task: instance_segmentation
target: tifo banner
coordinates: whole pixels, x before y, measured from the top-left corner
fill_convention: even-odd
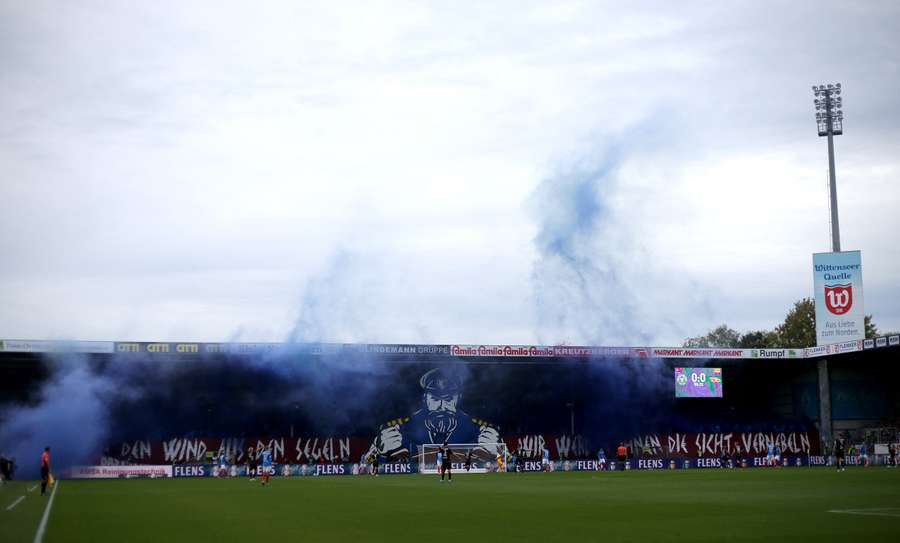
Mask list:
[[[173,477],[173,466],[169,465],[141,465],[119,466],[101,466],[77,466],[72,468],[68,474],[70,478],[80,479],[103,478],[150,477]]]
[[[718,457],[724,452],[730,454],[745,454],[758,455],[767,453],[768,444],[772,443],[781,449],[783,454],[819,454],[820,444],[818,431],[785,433],[757,432],[644,434],[625,443],[631,448],[634,456],[671,457],[676,456],[705,457]]]
[[[198,437],[173,438],[164,441],[138,440],[121,443],[109,448],[98,462],[102,465],[167,464],[190,464],[211,461],[214,457],[217,464],[220,455],[225,454],[227,464],[246,464],[246,452],[251,447],[271,448],[274,463],[283,464],[338,464],[359,461],[372,452],[373,437],[328,436],[323,437],[206,438]],[[582,436],[542,434],[504,436],[502,440],[510,451],[520,451],[525,457],[540,458],[545,447],[553,458],[591,457],[593,453]]]
[[[865,334],[863,300],[863,287],[860,251],[847,251],[845,252],[819,253],[813,255],[814,286],[815,296],[817,345],[821,346],[853,340],[864,340]]]
[[[372,437],[331,437],[217,438],[175,438],[163,441],[141,440],[122,443],[108,449],[99,462],[103,466],[175,464],[176,469],[190,464],[219,463],[220,454],[224,454],[228,465],[242,465],[246,463],[246,452],[249,447],[271,448],[275,464],[296,465],[337,465],[363,461],[364,457],[371,452]],[[641,435],[625,442],[635,457],[670,457],[675,456],[706,457],[718,457],[722,452],[746,454],[766,454],[768,442],[773,442],[786,454],[819,454],[819,437],[816,431],[805,432],[681,433]],[[539,460],[545,447],[552,458],[561,460],[596,457],[597,450],[580,435],[533,434],[521,435],[512,434],[501,438],[510,453],[516,453],[523,458]],[[180,474],[176,471],[176,476],[204,476],[210,473]],[[615,451],[606,450],[610,458]]]
[[[356,461],[369,447],[370,439],[355,437],[307,437],[245,438],[205,438],[185,437],[168,439],[164,441],[139,440],[122,443],[107,450],[100,463],[106,465],[133,464],[178,464],[202,462],[212,458],[224,454],[228,464],[246,463],[246,453],[249,448],[270,448],[275,463],[338,463]]]

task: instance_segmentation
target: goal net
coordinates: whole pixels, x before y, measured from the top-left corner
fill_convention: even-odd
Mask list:
[[[454,443],[449,444],[451,467],[454,473],[483,473],[501,471],[505,471],[505,467],[509,457],[509,452],[506,444],[501,442],[496,444]],[[419,444],[417,455],[419,466],[419,472],[425,474],[435,474],[439,473],[438,453],[442,445],[438,444]],[[498,455],[502,465],[498,466]],[[470,469],[465,469],[468,463]]]

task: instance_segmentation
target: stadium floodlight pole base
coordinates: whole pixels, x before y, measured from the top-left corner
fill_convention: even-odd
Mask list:
[[[452,474],[479,473],[490,473],[498,471],[496,456],[500,453],[504,467],[509,457],[507,444],[501,442],[496,444],[460,443],[448,443],[448,447],[453,454],[451,461]],[[417,456],[420,474],[440,475],[440,471],[437,462],[437,454],[442,444],[419,444]],[[472,463],[469,470],[465,469],[466,460],[470,452],[472,453]]]
[[[832,423],[830,393],[830,384],[828,363],[827,359],[822,359],[817,362],[818,378],[819,412],[819,428],[820,438],[822,442],[830,447],[832,442]]]

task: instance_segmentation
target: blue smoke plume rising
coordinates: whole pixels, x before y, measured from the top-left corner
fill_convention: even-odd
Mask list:
[[[603,150],[565,164],[537,186],[529,201],[538,229],[533,242],[536,252],[532,278],[538,340],[545,344],[624,345],[651,345],[658,339],[684,338],[695,330],[684,328],[691,320],[710,312],[701,289],[677,262],[662,263],[647,251],[647,240],[642,239],[642,202],[653,198],[652,186],[640,179],[640,169],[631,166],[653,158],[662,133],[666,132],[665,121],[657,127],[655,118],[625,131],[620,137],[597,144]],[[636,202],[635,191],[642,191]]]
[[[539,257],[533,272],[538,321],[538,337],[564,342],[590,344],[612,337],[624,343],[635,336],[631,328],[635,320],[634,300],[621,275],[624,271],[618,256],[612,253],[613,247],[603,243],[604,237],[610,235],[609,209],[603,204],[614,189],[616,171],[620,163],[618,152],[613,150],[597,164],[582,166],[549,178],[540,184],[532,198],[539,223],[539,231],[534,241]]]
[[[10,407],[0,420],[0,444],[3,448],[3,454],[16,459],[20,476],[35,478],[39,469],[39,456],[45,446],[51,446],[52,466],[70,466],[91,460],[96,454],[98,446],[106,439],[108,430],[108,412],[104,399],[109,397],[115,386],[111,380],[94,373],[85,357],[76,355],[52,358],[53,376],[43,385],[36,405]]]

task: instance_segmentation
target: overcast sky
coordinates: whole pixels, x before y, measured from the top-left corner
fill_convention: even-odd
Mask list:
[[[774,327],[796,299],[812,295],[811,253],[830,250],[826,140],[816,135],[811,84],[841,81],[844,88],[845,134],[835,139],[842,248],[863,250],[865,307],[881,330],[900,330],[900,2],[881,2],[433,2],[0,2],[0,337],[30,339],[252,341],[304,340],[460,343],[678,344],[723,322],[741,331]]]

